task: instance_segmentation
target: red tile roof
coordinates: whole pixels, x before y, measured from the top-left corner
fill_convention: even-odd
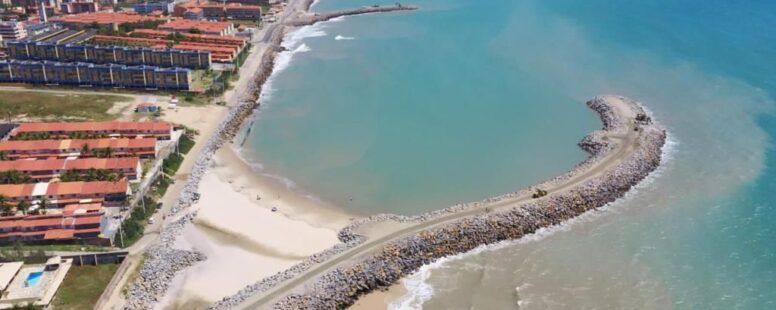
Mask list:
[[[89,225],[100,224],[101,222],[101,216],[77,216],[73,219],[75,219],[75,224],[76,226],[85,225]]]
[[[85,170],[90,168],[101,169],[119,170],[128,169],[135,169],[138,165],[140,159],[133,157],[127,157],[125,158],[89,158],[67,159],[53,159],[31,160],[0,161],[0,171],[9,171],[14,170],[23,172],[36,171],[73,170]]]
[[[156,139],[152,138],[133,139],[125,138],[117,138],[115,139],[107,138],[101,139],[75,139],[53,140],[26,140],[0,141],[0,151],[23,151],[31,151],[54,150],[65,152],[80,151],[85,144],[90,149],[104,149],[109,147],[115,150],[122,149],[155,148]]]
[[[130,122],[111,121],[107,122],[91,122],[49,123],[22,123],[11,133],[14,135],[24,132],[107,132],[130,131],[136,131],[140,132],[147,131],[164,131],[168,132],[172,130],[172,124],[165,122]]]
[[[63,209],[63,214],[68,215],[77,214],[92,213],[99,212],[102,208],[102,203],[88,203],[86,204],[70,204],[66,205]]]
[[[67,15],[52,18],[49,20],[70,23],[90,24],[94,23],[103,24],[114,24],[135,23],[160,20],[159,18],[133,13],[117,12],[97,12],[95,13],[91,13]]]
[[[74,236],[74,229],[53,229],[45,231],[44,238],[44,240],[51,240],[72,239]]]
[[[205,41],[211,41],[221,43],[228,43],[243,46],[248,39],[244,37],[228,36],[222,36],[214,35],[202,34],[180,33],[180,35],[192,40],[197,41],[197,39]],[[137,29],[132,32],[132,34],[140,34],[156,38],[164,38],[173,32],[160,30],[150,29]]]
[[[228,22],[222,22],[204,21],[181,19],[175,19],[177,20],[172,20],[164,24],[158,26],[159,29],[169,29],[177,31],[188,31],[192,29],[196,29],[201,31],[205,33],[223,33],[233,25]]]
[[[122,193],[127,191],[127,180],[121,180],[114,182],[105,181],[89,182],[64,182],[50,183],[46,195],[68,195],[73,194],[90,195],[99,194]]]
[[[110,194],[125,193],[127,190],[127,181],[123,179],[116,182],[103,181],[89,182],[66,182],[48,183],[26,184],[4,184],[0,185],[0,194],[13,199],[33,196],[33,189],[37,186],[42,190],[45,189],[45,193],[39,193],[48,196],[74,195],[81,197],[89,197],[98,194]]]

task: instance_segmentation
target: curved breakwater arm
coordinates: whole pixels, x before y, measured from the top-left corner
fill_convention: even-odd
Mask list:
[[[398,4],[390,6],[378,6],[378,5],[353,9],[322,13],[318,13],[312,14],[308,13],[286,23],[286,25],[293,26],[300,26],[311,25],[318,22],[327,21],[339,17],[346,16],[388,12],[416,10],[417,7]]]
[[[592,156],[567,173],[535,186],[478,202],[458,205],[416,216],[381,214],[358,220],[340,231],[339,238],[343,243],[310,257],[303,262],[250,286],[210,307],[214,309],[240,308],[323,309],[343,308],[353,304],[361,296],[374,290],[386,288],[426,264],[443,257],[466,252],[479,246],[522,237],[541,228],[559,224],[592,209],[601,207],[619,198],[659,166],[666,137],[666,131],[654,123],[638,102],[620,96],[601,96],[588,101],[587,105],[598,113],[603,123],[603,128],[588,135],[578,144]],[[376,236],[360,233],[367,226],[391,221],[403,223],[392,231]]]

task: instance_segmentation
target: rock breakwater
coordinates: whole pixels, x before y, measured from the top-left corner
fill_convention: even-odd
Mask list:
[[[197,189],[217,150],[230,141],[237,135],[246,119],[251,117],[260,104],[260,96],[264,85],[272,74],[278,53],[283,52],[282,42],[288,28],[284,25],[271,25],[265,38],[268,44],[267,50],[262,56],[258,71],[252,76],[247,91],[235,93],[237,103],[233,106],[206,143],[198,157],[172,211],[169,216],[183,215],[177,220],[165,226],[160,235],[161,241],[149,249],[147,258],[140,268],[139,277],[128,287],[126,309],[150,309],[167,290],[176,273],[199,261],[206,259],[202,253],[175,249],[174,243],[184,226],[192,221],[196,213],[183,214],[193,203]],[[375,7],[327,13],[305,20],[302,25],[308,25],[340,16],[414,9],[409,7],[392,6],[390,7]],[[312,264],[326,260],[333,253],[341,252],[341,248],[353,247],[354,243],[337,246],[324,252],[312,256],[305,261]],[[303,10],[307,11],[313,1],[305,0]]]
[[[388,6],[377,6],[379,5],[348,10],[344,10],[332,12],[309,14],[287,22],[286,24],[290,26],[302,26],[311,25],[318,22],[327,21],[338,17],[356,15],[375,13],[416,10],[418,8],[414,6],[407,6],[399,4]]]
[[[484,211],[442,223],[387,243],[378,250],[320,276],[302,290],[283,297],[271,307],[279,309],[326,309],[343,308],[353,304],[360,296],[374,290],[386,288],[424,265],[442,257],[467,252],[481,245],[490,244],[504,240],[518,239],[541,228],[559,224],[592,209],[603,206],[621,197],[633,186],[643,179],[659,165],[666,136],[665,130],[652,123],[651,119],[637,102],[621,97],[597,97],[587,102],[588,106],[599,114],[604,128],[587,136],[578,144],[592,156],[567,173],[533,187],[474,203],[462,204],[416,216],[381,214],[357,220],[339,232],[339,238],[343,243],[311,257],[299,264],[250,286],[210,307],[212,309],[226,309],[240,305],[253,295],[266,291],[285,281],[303,273],[314,265],[362,243],[367,238],[357,233],[359,227],[367,223],[386,220],[421,223],[449,215],[478,209]],[[489,211],[489,206],[533,193],[538,188],[554,188],[591,170],[593,166],[608,156],[616,148],[617,138],[626,139],[630,131],[636,132],[634,149],[618,160],[618,164],[570,187],[520,205]],[[609,102],[613,98],[622,101],[630,111],[617,111],[618,107]],[[625,117],[626,112],[633,112],[633,117]]]
[[[192,221],[196,213],[183,214],[194,202],[194,195],[217,150],[232,139],[239,131],[244,120],[252,115],[254,110],[259,106],[259,98],[262,87],[271,74],[277,54],[282,50],[281,45],[285,27],[274,27],[269,38],[270,44],[269,49],[262,57],[258,72],[254,75],[247,91],[238,95],[237,104],[233,106],[206,143],[192,168],[190,175],[182,189],[175,206],[168,216],[174,216],[181,214],[180,219],[164,226],[160,236],[160,242],[150,248],[147,252],[147,257],[140,269],[138,278],[129,286],[125,309],[149,309],[157,302],[168,287],[177,272],[186,268],[199,261],[206,259],[202,253],[175,249],[174,244],[177,237],[182,231],[184,226]]]

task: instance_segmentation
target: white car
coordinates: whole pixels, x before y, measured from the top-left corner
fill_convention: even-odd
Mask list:
[[[155,221],[153,217],[152,217],[148,219],[148,224],[154,224]]]

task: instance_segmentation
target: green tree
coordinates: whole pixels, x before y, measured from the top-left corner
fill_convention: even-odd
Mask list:
[[[23,174],[17,170],[12,170],[8,171],[0,172],[0,184],[16,184],[31,183],[33,182],[32,178],[28,176]]]
[[[17,204],[16,208],[24,214],[26,215],[28,210],[30,206],[30,203],[24,199]]]
[[[43,215],[47,213],[48,204],[48,201],[46,197],[43,197],[39,202],[39,209]]]
[[[0,194],[0,208],[5,215],[11,215],[12,213],[12,207],[9,203],[8,205],[7,197],[4,195]]]
[[[20,304],[15,304],[9,309],[14,310],[39,310],[43,308],[39,306],[35,306],[35,305],[31,303],[27,303],[22,305]]]

